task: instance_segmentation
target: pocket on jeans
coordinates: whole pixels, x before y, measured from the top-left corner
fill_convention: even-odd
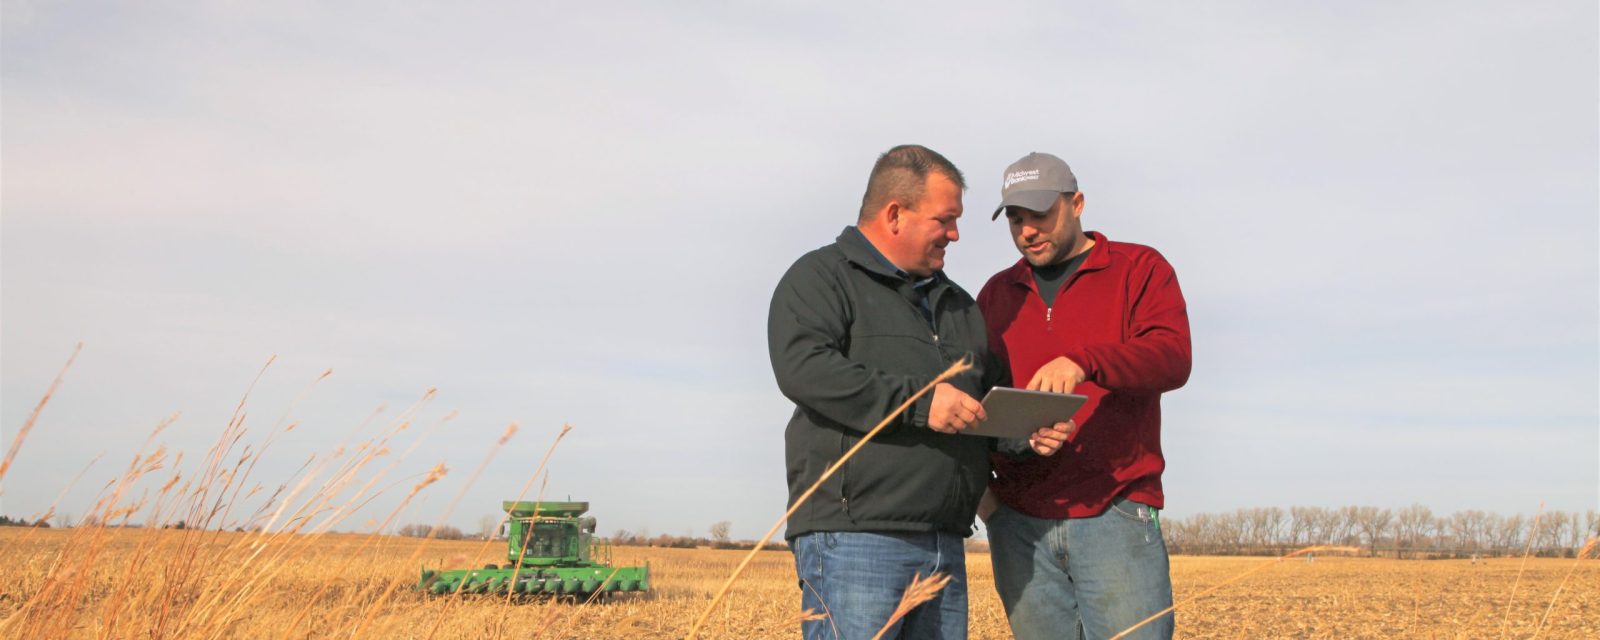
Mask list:
[[[1112,501],[1108,510],[1126,519],[1144,524],[1151,523],[1150,507],[1122,497],[1118,497]]]

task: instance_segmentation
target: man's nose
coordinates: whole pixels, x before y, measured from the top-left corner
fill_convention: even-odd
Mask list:
[[[960,234],[956,223],[952,222],[946,234],[949,242],[958,242]]]

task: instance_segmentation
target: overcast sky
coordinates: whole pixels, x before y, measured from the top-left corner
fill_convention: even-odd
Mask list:
[[[551,462],[550,496],[592,501],[602,529],[704,534],[711,522],[731,520],[735,537],[757,537],[785,508],[782,431],[792,406],[777,392],[765,351],[765,317],[772,287],[791,262],[851,224],[874,157],[895,143],[926,143],[962,168],[971,188],[947,273],[970,291],[1018,258],[1003,223],[990,223],[1004,166],[1032,150],[1056,153],[1073,165],[1087,198],[1086,227],[1161,250],[1175,266],[1190,308],[1195,360],[1190,384],[1164,398],[1165,487],[1171,515],[1257,506],[1364,504],[1521,512],[1594,509],[1600,501],[1600,73],[1595,2],[1087,3],[839,3],[530,3],[394,7],[392,3],[75,3],[6,1],[3,11],[3,204],[0,234],[0,422],[6,447],[77,342],[86,346],[7,475],[1,512],[15,516],[43,512],[96,455],[106,454],[62,500],[60,510],[80,515],[162,417],[183,414],[160,438],[195,461],[216,438],[263,363],[277,355],[247,405],[247,441],[259,441],[286,412],[301,425],[275,443],[254,477],[270,486],[288,480],[308,455],[378,431],[432,387],[439,392],[416,416],[420,428],[460,411],[411,453],[392,477],[408,477],[442,461],[453,471],[400,520],[426,522],[443,509],[509,422],[523,426],[458,506],[453,522],[468,528],[517,493],[564,422],[576,427]],[[392,492],[369,513],[382,516],[401,494]],[[402,434],[406,448],[430,429]],[[327,368],[304,402],[293,401]]]

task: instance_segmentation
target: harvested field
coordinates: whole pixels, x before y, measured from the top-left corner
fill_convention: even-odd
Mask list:
[[[618,563],[650,562],[654,592],[584,605],[546,601],[512,603],[481,595],[458,601],[422,598],[408,591],[419,569],[408,561],[420,540],[386,537],[343,535],[275,541],[288,551],[276,564],[251,564],[252,572],[270,572],[264,581],[229,573],[248,534],[187,531],[105,531],[96,560],[88,568],[71,561],[78,549],[66,549],[68,562],[51,567],[63,547],[89,544],[70,530],[0,528],[0,553],[8,577],[0,587],[0,619],[10,624],[46,583],[46,575],[68,574],[82,596],[75,604],[56,603],[28,614],[63,621],[68,637],[348,637],[369,613],[373,619],[360,635],[382,638],[510,638],[681,637],[744,552],[623,547],[614,551]],[[1529,559],[1518,577],[1522,559],[1416,561],[1319,556],[1314,561],[1284,560],[1179,609],[1179,637],[1199,638],[1501,637],[1533,637],[1558,587],[1575,565],[1572,559]],[[798,602],[790,554],[772,550],[760,555],[710,622],[705,638],[794,638]],[[1600,561],[1589,559],[1576,566],[1538,635],[1543,638],[1600,638]],[[1173,574],[1178,601],[1260,566],[1263,558],[1174,557]],[[986,554],[970,555],[972,638],[1010,638],[993,585]],[[502,561],[503,542],[437,541],[425,543],[423,563],[456,567]],[[206,624],[195,608],[230,608],[245,605],[225,624]],[[393,579],[402,587],[386,600],[379,597]],[[218,591],[232,594],[214,602],[201,596]],[[249,583],[261,590],[237,589]]]

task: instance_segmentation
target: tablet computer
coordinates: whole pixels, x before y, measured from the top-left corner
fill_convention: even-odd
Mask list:
[[[1087,400],[1087,396],[1076,394],[1065,394],[1000,387],[995,387],[982,400],[988,419],[977,427],[960,432],[969,435],[1012,438],[1026,438],[1039,429],[1056,423],[1068,421]]]

